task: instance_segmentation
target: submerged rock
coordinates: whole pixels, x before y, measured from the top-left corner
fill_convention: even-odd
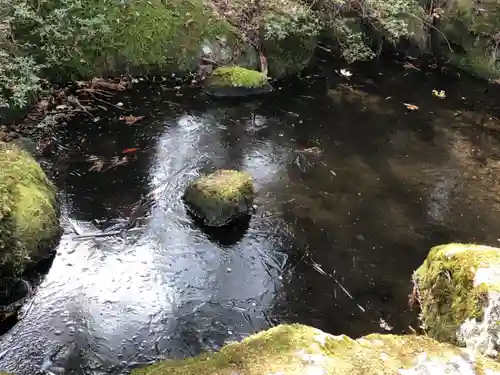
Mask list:
[[[417,294],[421,307],[421,312],[420,316],[423,328],[428,335],[440,341],[455,343],[477,350],[486,355],[497,357],[500,346],[500,249],[487,246],[460,244],[448,244],[432,248],[422,266],[415,271],[414,280]]]
[[[36,161],[25,151],[14,145],[10,144],[0,143],[0,279],[20,275],[28,268],[49,257],[61,231],[58,217],[59,213],[55,188]]]
[[[205,91],[212,95],[220,97],[228,97],[245,96],[268,93],[268,92],[272,91],[272,87],[269,83],[266,75],[260,72],[237,66],[233,66],[229,67],[220,67],[214,70],[212,74],[205,82]]]
[[[246,173],[230,170],[220,170],[216,172],[200,178],[190,183],[185,192],[183,198],[189,210],[193,215],[202,220],[205,225],[209,226],[218,227],[223,226],[250,212],[255,195],[254,188],[251,176]]]
[[[500,374],[500,364],[481,356],[472,359],[464,351],[451,345],[440,343],[430,338],[422,336],[403,336],[374,334],[355,340],[345,336],[333,336],[311,327],[295,324],[293,325],[281,325],[253,335],[238,343],[231,343],[222,348],[220,352],[201,355],[197,357],[181,361],[175,360],[167,360],[132,372],[133,375],[261,375],[271,374],[292,375],[312,374],[358,375],[393,375],[462,374],[467,375]]]

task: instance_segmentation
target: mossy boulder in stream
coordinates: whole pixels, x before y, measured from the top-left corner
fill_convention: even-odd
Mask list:
[[[428,335],[440,341],[445,341],[476,349],[485,354],[496,357],[500,348],[500,249],[494,247],[463,244],[448,244],[432,248],[423,265],[414,273],[415,290],[421,306],[421,318],[422,326]]]
[[[0,278],[4,278],[19,275],[27,268],[34,265],[49,256],[61,232],[58,215],[59,211],[56,196],[56,190],[39,165],[28,153],[11,144],[0,143]]]
[[[266,93],[272,91],[272,88],[268,81],[266,75],[260,72],[237,66],[230,66],[226,67],[220,67],[214,70],[212,74],[205,82],[205,91],[212,95],[221,97],[244,96]]]
[[[249,213],[252,207],[255,194],[251,176],[246,173],[232,170],[220,170],[216,172],[202,177],[194,181],[187,187],[183,198],[189,210],[193,215],[202,220],[205,225],[213,227],[220,227],[226,225],[239,218]]]
[[[253,335],[238,343],[231,343],[222,348],[220,352],[201,355],[197,357],[184,360],[167,360],[132,372],[133,375],[267,375],[275,374],[288,375],[416,375],[443,374],[465,374],[469,375],[500,374],[500,364],[489,359],[479,356],[473,359],[460,349],[451,345],[440,343],[430,338],[422,336],[403,336],[372,334],[357,340],[350,339],[346,336],[333,336],[311,327],[296,324],[294,325],[281,325]]]
[[[496,79],[500,77],[500,65],[498,60],[500,56],[498,33],[500,29],[500,3],[496,0],[485,0],[480,2],[473,0],[446,0],[437,25],[441,32],[433,31],[437,39],[441,39],[442,52],[449,57],[451,62],[458,67],[482,78],[491,79]],[[453,52],[449,48],[448,41],[451,45]]]

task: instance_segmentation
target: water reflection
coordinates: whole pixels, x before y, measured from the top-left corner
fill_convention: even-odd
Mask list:
[[[236,340],[282,321],[307,323],[335,334],[361,335],[371,332],[408,332],[416,316],[407,306],[411,272],[421,263],[430,246],[452,240],[494,243],[499,218],[491,175],[481,171],[465,150],[480,146],[467,133],[447,127],[450,113],[427,112],[409,113],[401,103],[387,99],[395,95],[383,91],[393,87],[391,77],[380,92],[353,81],[332,86],[327,92],[277,94],[262,101],[236,104],[199,102],[195,97],[180,105],[161,95],[125,100],[127,107],[139,102],[136,115],[148,115],[139,127],[126,127],[111,116],[97,133],[84,124],[78,131],[68,130],[66,142],[73,152],[59,182],[68,216],[79,219],[92,231],[90,219],[128,216],[131,204],[153,191],[151,210],[142,231],[121,237],[74,240],[69,227],[61,242],[55,262],[31,303],[24,308],[25,317],[0,341],[0,368],[20,375],[36,373],[41,367],[56,374],[104,374],[125,373],[133,366],[166,357],[179,358],[218,348],[228,340]],[[207,231],[199,227],[185,211],[180,197],[189,180],[218,168],[236,168],[248,171],[254,178],[258,192],[255,214],[231,231]],[[113,156],[132,146],[141,149],[129,163],[106,173],[92,172],[82,160],[86,155]],[[432,83],[422,82],[421,92],[404,90],[405,102],[414,102],[423,107],[463,105],[422,99]],[[487,136],[490,154],[500,155],[497,140]]]

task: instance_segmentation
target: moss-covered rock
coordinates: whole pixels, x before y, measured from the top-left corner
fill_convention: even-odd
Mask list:
[[[500,30],[500,4],[495,0],[487,0],[479,2],[472,0],[447,0],[443,9],[438,25],[442,33],[453,46],[453,52],[449,51],[448,43],[436,32],[436,37],[441,38],[442,52],[450,57],[450,61],[458,67],[482,78],[491,79],[496,79],[500,77],[500,67],[498,63],[500,52],[498,42],[498,30]]]
[[[458,344],[476,349],[487,355],[498,356],[497,352],[500,347],[500,249],[487,246],[460,244],[449,244],[435,247],[431,250],[422,266],[418,268],[414,274],[414,280],[417,294],[421,307],[421,320],[423,329],[432,337],[440,341],[445,341]]]
[[[74,2],[59,4],[51,1],[42,3],[38,10],[42,14],[58,11],[64,12],[66,29],[59,33],[44,36],[42,48],[36,44],[40,40],[38,24],[16,25],[23,38],[35,43],[32,52],[39,60],[49,62],[50,69],[45,72],[60,78],[91,77],[109,74],[114,75],[126,72],[134,74],[151,74],[192,73],[197,71],[204,44],[209,43],[215,44],[217,40],[224,39],[227,50],[235,54],[247,47],[237,30],[217,14],[213,10],[209,3],[202,0],[175,0],[167,2],[160,0],[143,1],[139,0],[122,1],[118,0],[103,1],[91,0],[80,3]]]
[[[314,328],[302,325],[281,325],[245,338],[241,343],[231,343],[222,348],[220,352],[213,354],[206,354],[182,361],[167,360],[132,372],[133,375],[264,375],[272,374],[291,375],[319,374],[352,375],[389,375],[406,374],[410,375],[445,374],[484,375],[488,369],[493,374],[500,374],[500,364],[480,356],[474,360],[461,350],[448,344],[441,344],[430,338],[421,336],[369,335],[357,340],[351,339],[345,336],[332,336]]]
[[[216,172],[202,177],[189,184],[183,197],[188,209],[194,215],[203,221],[205,225],[215,227],[223,226],[250,212],[255,194],[251,176],[246,173],[230,170],[220,170]]]
[[[311,11],[311,6],[306,2],[294,0],[277,0],[274,7],[270,7],[264,13],[262,17],[261,36],[262,50],[267,59],[269,76],[273,78],[279,78],[289,75],[294,75],[301,72],[310,62],[313,56],[317,43],[317,37],[321,28],[319,19],[319,15]]]
[[[220,67],[214,70],[212,74],[205,82],[205,90],[209,93],[215,96],[243,96],[267,93],[273,90],[269,83],[266,75],[260,72],[237,66],[228,66],[226,67]]]
[[[55,188],[36,161],[26,152],[11,144],[0,143],[0,277],[18,276],[28,267],[49,256],[53,247],[61,232],[58,215],[59,213]]]
[[[268,39],[263,41],[263,49],[267,57],[269,69],[269,75],[273,78],[279,78],[299,73],[308,66],[313,56],[317,42],[316,37],[295,35],[291,35],[281,40],[277,40]]]

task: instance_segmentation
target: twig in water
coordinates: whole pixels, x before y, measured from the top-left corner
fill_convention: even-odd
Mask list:
[[[73,230],[75,234],[80,235],[84,234],[83,233],[77,225],[72,219],[68,218],[68,221]]]
[[[90,116],[93,118],[95,117],[80,103],[80,101],[74,96],[69,96],[68,98],[68,102],[79,107]]]
[[[327,274],[320,266],[319,264],[315,262],[311,259],[308,260],[311,262],[311,265],[315,270],[321,274],[330,278],[336,283],[349,298],[354,301],[353,297],[345,287],[335,278],[331,274]],[[366,309],[358,304],[359,303],[356,303],[357,307],[363,312],[366,312]]]
[[[129,229],[124,228],[119,230],[107,232],[96,232],[78,235],[77,240],[83,239],[98,238],[114,236],[116,236],[124,234],[126,232],[141,231],[145,228],[127,228]]]
[[[97,97],[97,96],[90,92],[89,93],[94,99],[102,102],[108,105],[112,106],[121,110],[127,111],[131,111],[131,109],[127,109],[123,107],[118,106],[112,103]]]

